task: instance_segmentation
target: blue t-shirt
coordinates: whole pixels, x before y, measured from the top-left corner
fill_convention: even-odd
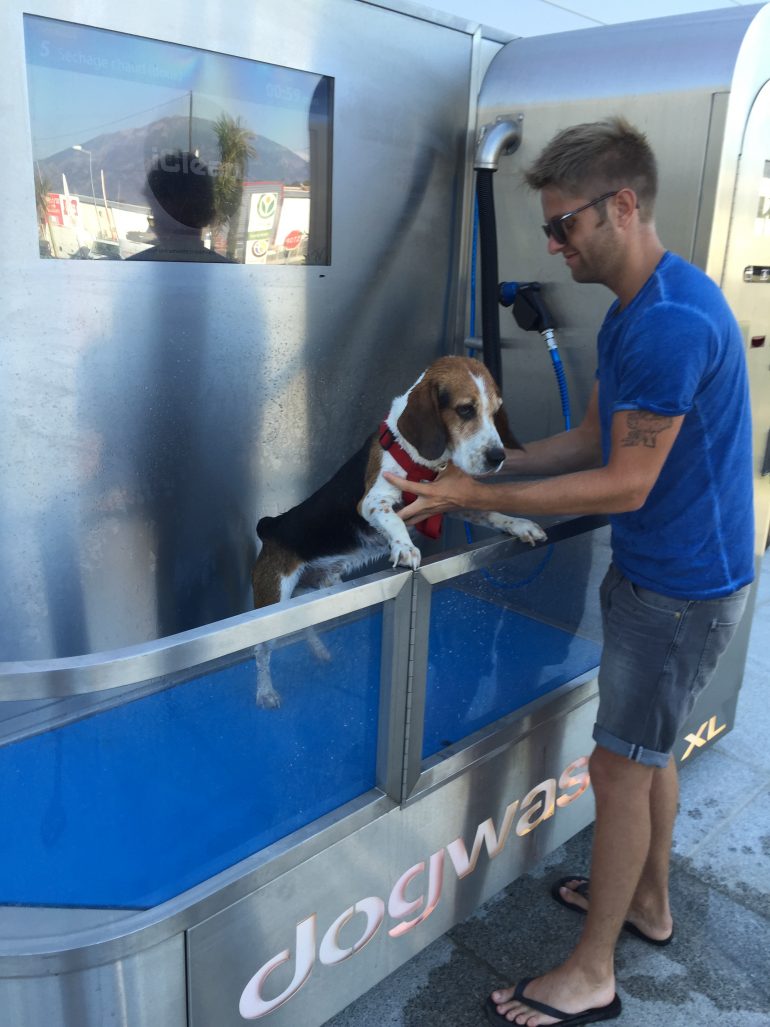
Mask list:
[[[613,561],[631,582],[669,596],[696,599],[726,596],[754,579],[754,544],[752,442],[748,385],[742,337],[738,325],[719,288],[700,270],[668,251],[638,294],[623,311],[616,300],[607,313],[598,337],[599,400],[604,461],[609,460],[611,421],[615,412],[638,409],[669,416],[685,415],[683,424],[657,481],[641,510],[611,516]]]

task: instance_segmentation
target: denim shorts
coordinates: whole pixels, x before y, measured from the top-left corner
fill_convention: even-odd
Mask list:
[[[719,659],[729,643],[741,619],[749,593],[749,585],[722,599],[688,600],[665,596],[633,584],[611,564],[600,590],[604,640],[599,676],[599,706],[593,737],[597,744],[612,752],[649,766],[666,767],[675,743],[698,695],[711,679]]]

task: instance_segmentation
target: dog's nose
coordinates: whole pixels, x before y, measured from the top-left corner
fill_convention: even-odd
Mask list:
[[[494,447],[485,451],[485,460],[490,467],[496,467],[505,460],[505,451],[500,447]]]

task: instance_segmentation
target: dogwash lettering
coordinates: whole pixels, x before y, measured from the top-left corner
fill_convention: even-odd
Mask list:
[[[262,994],[266,981],[275,969],[289,962],[292,957],[291,949],[284,949],[263,965],[246,985],[239,1003],[240,1015],[247,1020],[256,1020],[271,1013],[289,1001],[310,978],[317,958],[323,966],[334,966],[352,957],[374,938],[387,915],[394,921],[387,934],[394,939],[402,937],[427,919],[437,907],[441,898],[447,854],[459,881],[465,878],[475,870],[483,844],[491,860],[503,851],[518,811],[519,816],[515,829],[517,835],[524,836],[553,815],[556,807],[565,807],[583,794],[589,787],[588,758],[583,756],[570,763],[558,780],[552,778],[537,784],[521,801],[517,800],[506,806],[498,835],[492,817],[478,824],[470,856],[461,836],[431,855],[427,870],[427,892],[412,900],[406,897],[407,886],[426,872],[426,862],[420,862],[407,869],[394,884],[387,901],[377,896],[365,897],[343,911],[326,930],[318,945],[318,916],[314,913],[296,924],[295,970],[291,981],[285,990],[273,998],[265,999]],[[343,947],[338,936],[343,928],[358,914],[366,918],[358,941]]]

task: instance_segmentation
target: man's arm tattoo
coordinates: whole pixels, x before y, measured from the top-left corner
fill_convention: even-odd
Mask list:
[[[642,445],[649,448],[655,448],[658,434],[670,428],[673,422],[673,417],[661,416],[648,411],[640,410],[629,412],[628,417],[628,434],[620,441],[623,447],[638,446]]]

